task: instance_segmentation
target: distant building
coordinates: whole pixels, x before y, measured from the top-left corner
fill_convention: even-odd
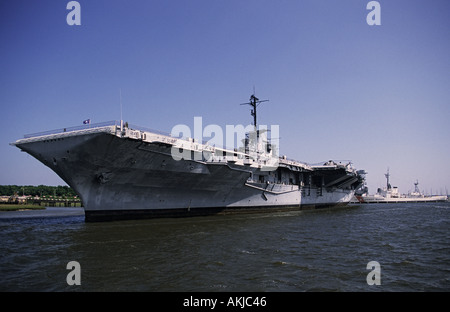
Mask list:
[[[8,203],[10,200],[10,196],[0,196],[0,203]]]
[[[26,204],[28,199],[28,198],[32,197],[30,195],[24,196],[12,195],[14,196],[0,196],[0,203],[20,204]]]

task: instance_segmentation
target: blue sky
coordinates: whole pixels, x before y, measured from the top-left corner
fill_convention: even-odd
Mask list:
[[[280,152],[297,160],[314,163],[331,159],[352,161],[355,167],[366,170],[368,186],[372,193],[385,183],[384,173],[390,168],[392,184],[399,187],[401,192],[412,191],[416,178],[425,192],[444,193],[450,186],[450,74],[450,1],[381,1],[381,26],[369,26],[366,22],[367,0],[327,0],[239,0],[81,1],[81,26],[69,26],[66,22],[68,1],[2,1],[0,5],[0,101],[2,117],[0,136],[0,184],[65,185],[59,177],[35,159],[8,144],[30,133],[79,125],[89,117],[93,123],[120,119],[119,89],[122,93],[123,119],[131,123],[168,132],[177,124],[193,125],[194,116],[202,116],[204,125],[250,124],[249,106],[238,105],[248,100],[255,87],[258,98],[270,100],[258,107],[259,124],[280,126]]]

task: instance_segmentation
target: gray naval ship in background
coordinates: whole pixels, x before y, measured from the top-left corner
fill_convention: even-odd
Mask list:
[[[37,133],[11,143],[36,158],[55,172],[80,195],[84,209],[86,221],[96,221],[158,217],[193,216],[233,212],[262,212],[306,209],[345,205],[350,202],[356,189],[363,185],[365,171],[352,168],[351,163],[342,164],[331,161],[318,165],[311,165],[276,155],[275,150],[267,138],[267,131],[256,128],[256,108],[262,101],[252,95],[248,104],[252,106],[254,131],[247,132],[241,149],[230,149],[220,148],[188,138],[183,138],[118,122],[111,122]],[[175,158],[173,151],[187,153],[193,157]]]

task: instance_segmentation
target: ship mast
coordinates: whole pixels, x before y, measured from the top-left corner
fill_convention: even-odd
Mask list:
[[[414,182],[415,190],[414,192],[417,193],[421,194],[420,193],[420,189],[419,191],[418,184],[419,184],[418,181],[417,179],[415,183]]]
[[[253,117],[254,122],[253,123],[256,134],[257,132],[257,137],[259,137],[259,135],[257,129],[257,109],[256,109],[259,104],[263,102],[267,102],[269,100],[260,100],[254,95],[256,94],[252,94],[249,101],[251,101],[250,102],[239,104],[242,105],[249,105],[252,107],[251,114]]]
[[[120,130],[123,131],[123,125],[122,110],[122,99],[121,88],[119,89],[120,105]]]
[[[387,190],[391,189],[391,184],[390,186],[389,179],[390,176],[389,171],[389,167],[387,170],[387,174],[386,172],[385,176],[387,180]]]

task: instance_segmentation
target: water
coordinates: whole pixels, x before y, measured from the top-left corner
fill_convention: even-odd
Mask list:
[[[0,291],[239,291],[263,292],[296,291],[450,291],[450,203],[416,203],[412,204],[380,204],[358,205],[337,209],[261,214],[211,216],[205,217],[86,223],[81,208],[49,208],[43,211],[0,212]],[[71,270],[65,268],[69,261],[79,261],[81,269],[81,285],[69,286],[65,279]],[[365,279],[371,270],[366,268],[369,261],[377,261],[381,266],[380,285],[369,286]]]

